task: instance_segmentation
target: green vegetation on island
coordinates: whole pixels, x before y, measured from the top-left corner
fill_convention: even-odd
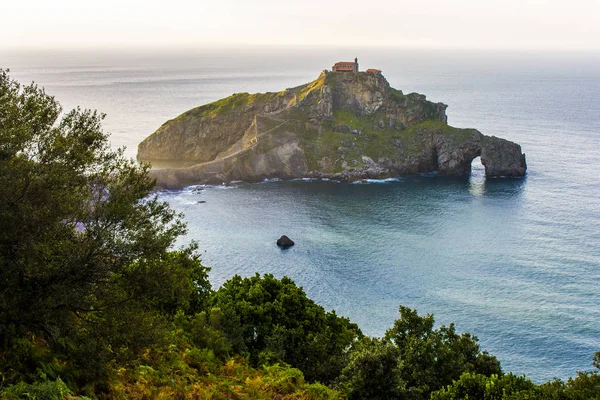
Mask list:
[[[174,250],[175,239],[186,231],[182,218],[152,194],[154,183],[145,167],[123,157],[123,151],[112,151],[101,126],[103,115],[80,108],[64,114],[56,100],[34,85],[22,87],[0,69],[0,300],[0,399],[407,399],[422,400],[477,399],[486,400],[553,399],[578,400],[600,398],[600,374],[596,371],[581,373],[566,382],[557,380],[539,385],[501,370],[499,360],[481,349],[475,336],[457,333],[453,325],[436,327],[432,315],[421,316],[414,310],[400,306],[398,319],[382,338],[365,337],[356,324],[314,303],[291,279],[271,276],[233,277],[215,291],[208,280],[208,268],[202,265],[194,243]],[[594,367],[600,367],[600,354],[595,355]]]

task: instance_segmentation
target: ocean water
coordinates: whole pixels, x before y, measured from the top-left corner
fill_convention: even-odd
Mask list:
[[[481,164],[475,159],[471,176],[448,178],[432,176],[404,177],[394,181],[353,184],[324,181],[267,182],[163,192],[158,195],[184,214],[190,231],[180,244],[196,239],[202,251],[204,263],[212,267],[211,280],[216,287],[234,274],[270,273],[290,276],[318,303],[358,322],[365,333],[380,336],[394,323],[400,303],[434,315],[438,324],[456,323],[457,329],[478,335],[483,348],[499,357],[505,370],[529,376],[537,381],[573,376],[577,370],[591,369],[592,354],[600,348],[600,174],[600,53],[532,53],[400,50],[396,49],[227,49],[180,52],[24,52],[0,53],[0,68],[11,68],[11,75],[25,84],[33,80],[57,98],[67,110],[78,105],[108,113],[104,125],[115,147],[127,146],[126,155],[135,156],[137,144],[164,122],[188,109],[237,92],[276,91],[310,81],[336,61],[358,57],[362,68],[380,68],[393,87],[426,94],[430,100],[448,103],[449,124],[472,128],[521,143],[529,168],[526,178],[485,180]],[[285,252],[275,247],[275,240],[285,233],[298,244]]]

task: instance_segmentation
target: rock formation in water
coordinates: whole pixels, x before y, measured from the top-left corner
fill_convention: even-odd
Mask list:
[[[276,242],[277,246],[284,248],[288,248],[292,246],[294,246],[295,243],[290,238],[285,235],[282,235]]]
[[[522,176],[526,173],[525,157],[519,145],[503,139],[484,135],[474,129],[460,129],[447,125],[446,104],[429,102],[423,94],[405,94],[391,87],[381,73],[323,71],[316,80],[305,85],[275,93],[255,94],[239,93],[218,101],[193,109],[165,123],[138,146],[138,159],[151,162],[181,162],[191,166],[180,168],[156,169],[152,171],[159,187],[176,188],[199,183],[219,184],[234,181],[261,181],[265,179],[326,178],[351,181],[369,178],[381,179],[409,174],[436,172],[440,175],[458,175],[470,172],[472,160],[480,155],[487,177]]]

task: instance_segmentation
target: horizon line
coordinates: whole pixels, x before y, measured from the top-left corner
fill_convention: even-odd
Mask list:
[[[363,51],[388,49],[393,50],[430,51],[477,51],[492,52],[496,51],[525,52],[533,52],[546,53],[550,52],[571,53],[575,52],[596,53],[600,54],[600,47],[558,47],[536,46],[459,46],[410,44],[390,45],[386,44],[376,45],[369,45],[361,44],[357,45],[343,44],[254,44],[230,43],[217,45],[204,43],[196,46],[188,44],[184,45],[169,45],[165,44],[155,45],[138,45],[132,44],[118,45],[108,44],[78,45],[57,45],[53,46],[43,45],[16,45],[0,46],[0,52],[22,53],[39,52],[82,52],[105,51],[118,52],[137,51],[144,52],[153,51],[170,52],[193,51],[226,51],[235,50],[240,51],[275,50],[344,50]]]

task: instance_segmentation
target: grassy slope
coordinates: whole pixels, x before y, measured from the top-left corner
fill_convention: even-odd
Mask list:
[[[211,351],[193,349],[182,352],[174,351],[159,363],[158,368],[153,368],[148,365],[142,365],[134,369],[120,370],[118,380],[111,386],[111,393],[115,398],[130,399],[197,399],[201,398],[222,399],[262,399],[331,400],[343,398],[341,394],[319,383],[310,384],[305,382],[302,372],[291,367],[275,365],[256,369],[249,366],[245,359],[239,357],[230,359],[223,363],[215,359]]]
[[[237,93],[225,98],[189,110],[172,120],[166,122],[165,124],[181,120],[185,118],[213,118],[234,111],[244,111],[248,105],[261,105],[275,99],[279,96],[283,96],[287,91],[281,91],[279,92],[274,92],[251,94],[245,92],[243,93]]]
[[[318,90],[325,85],[326,79],[326,75],[322,72],[317,79],[305,85],[292,89],[296,93],[298,101],[299,102],[305,99],[308,95],[310,93],[316,90]]]
[[[334,113],[335,122],[331,123],[331,128],[320,134],[315,130],[299,127],[303,144],[306,154],[309,170],[321,169],[327,165],[333,173],[343,171],[342,165],[345,160],[350,167],[358,167],[363,166],[362,156],[367,156],[376,161],[380,158],[402,158],[418,156],[423,151],[423,139],[430,133],[442,134],[456,144],[469,140],[474,130],[454,128],[440,121],[426,121],[399,131],[393,128],[380,128],[377,124],[382,118],[376,113],[369,116],[356,116],[347,111],[338,111]],[[346,125],[355,130],[363,130],[363,134],[342,133],[332,130],[335,125]],[[328,160],[324,165],[323,160]]]
[[[277,92],[257,93],[253,94],[245,93],[237,93],[230,96],[202,106],[192,109],[176,118],[177,119],[184,116],[205,117],[215,117],[236,110],[244,110],[246,106],[255,105],[262,105],[279,97],[288,94],[287,90]],[[320,89],[325,83],[325,75],[321,74],[317,79],[307,84],[289,90],[296,94],[298,101],[302,101],[310,92]]]

